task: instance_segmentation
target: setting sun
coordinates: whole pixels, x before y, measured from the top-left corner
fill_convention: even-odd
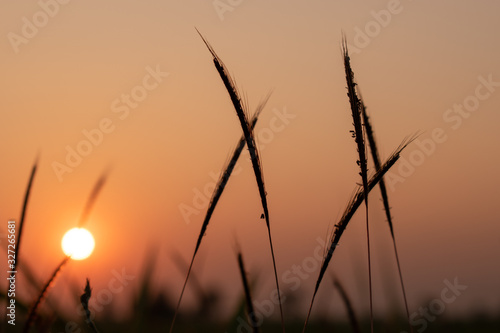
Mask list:
[[[0,157],[0,321],[1,333],[86,331],[191,333],[275,331],[281,333],[412,332],[500,333],[500,171],[500,0],[413,1],[409,0],[302,1],[199,0],[187,1],[60,0],[0,1]]]
[[[78,260],[86,259],[92,252],[94,248],[95,244],[94,238],[91,233],[87,230],[83,228],[73,228],[66,233],[63,237],[61,245],[64,253],[69,256],[73,259]]]

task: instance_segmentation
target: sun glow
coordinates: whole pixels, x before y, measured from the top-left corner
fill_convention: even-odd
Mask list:
[[[95,244],[94,238],[91,233],[87,230],[83,228],[73,228],[67,232],[63,237],[61,243],[63,251],[66,255],[76,260],[81,260],[85,259],[90,256],[94,248]]]

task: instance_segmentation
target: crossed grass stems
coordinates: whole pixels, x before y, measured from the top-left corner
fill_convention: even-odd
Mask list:
[[[316,284],[303,330],[305,332],[315,298],[318,290],[334,251],[348,223],[363,201],[365,201],[368,256],[370,319],[371,332],[374,332],[373,321],[373,312],[370,247],[368,211],[368,194],[375,186],[379,185],[393,242],[407,316],[409,322],[409,312],[404,284],[398,256],[387,191],[383,179],[384,174],[395,164],[404,148],[414,140],[417,135],[405,138],[382,166],[372,128],[363,102],[360,97],[351,67],[345,36],[342,43],[342,48],[348,93],[353,120],[354,130],[351,132],[356,144],[359,158],[356,162],[359,167],[362,180],[362,187],[358,187],[339,223],[335,225],[328,250],[325,255]],[[258,107],[251,121],[248,121],[246,104],[242,102],[237,88],[227,68],[203,35],[197,30],[199,34],[212,56],[215,67],[229,95],[243,130],[243,135],[216,186],[206,213],[174,315],[170,329],[172,333],[175,321],[186,285],[197,253],[209,223],[211,216],[245,144],[249,151],[258,187],[267,227],[279,305],[282,331],[285,332],[284,320],[279,283],[271,234],[269,215],[261,163],[253,134],[253,129],[260,113],[269,98],[269,94]],[[249,288],[241,252],[238,252],[238,262],[245,292],[248,318],[254,332],[260,332],[256,322]],[[369,180],[366,153],[365,134],[368,139],[372,157],[376,171]],[[342,287],[344,304],[350,309],[350,305],[346,302],[347,298]],[[340,282],[336,281],[335,286],[340,289]],[[349,311],[351,319],[355,316]]]
[[[388,196],[383,177],[399,158],[402,151],[416,138],[417,134],[405,138],[385,162],[381,163],[372,127],[352,71],[345,36],[342,42],[342,49],[349,101],[353,120],[353,129],[351,133],[355,141],[358,154],[357,164],[360,169],[362,184],[358,185],[341,218],[332,231],[315,286],[303,329],[305,333],[312,310],[315,298],[337,245],[349,222],[359,207],[365,202],[368,257],[370,318],[371,331],[373,332],[373,312],[368,207],[368,194],[377,184],[380,190],[394,249],[407,317],[409,322],[409,310],[396,243]],[[212,56],[215,67],[228,93],[240,123],[243,133],[216,185],[205,216],[186,275],[170,327],[170,333],[174,331],[174,325],[194,262],[212,215],[236,164],[245,146],[248,148],[260,196],[263,212],[261,218],[265,219],[279,304],[282,331],[286,332],[278,277],[271,233],[271,225],[261,162],[253,131],[259,116],[268,101],[270,94],[265,97],[258,106],[252,118],[249,120],[247,104],[241,99],[236,85],[224,63],[201,33],[197,31]],[[38,309],[61,270],[71,258],[66,256],[56,268],[50,278],[44,285],[38,297],[31,308],[23,332],[29,331],[37,314]],[[255,318],[250,290],[241,252],[239,249],[237,257],[246,299],[248,320],[254,332],[260,331]],[[19,252],[30,194],[38,163],[38,158],[31,171],[22,209],[16,247],[16,258],[19,259]],[[83,227],[98,196],[107,178],[106,172],[96,183],[84,208],[77,227]],[[346,293],[338,279],[334,279],[334,285],[339,291],[342,299],[347,308],[351,325],[355,331],[359,333],[359,326]],[[90,319],[88,303],[92,293],[88,279],[81,302],[86,312],[87,322],[92,331],[97,332],[96,326]],[[370,149],[375,172],[369,177],[368,172],[367,149]],[[409,329],[413,332],[411,324]]]

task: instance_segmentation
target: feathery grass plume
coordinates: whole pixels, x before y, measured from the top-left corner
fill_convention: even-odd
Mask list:
[[[333,280],[334,287],[336,288],[339,293],[348,313],[349,320],[353,331],[355,333],[361,333],[360,326],[355,314],[355,312],[350,299],[348,295],[340,281],[337,277],[334,277]]]
[[[213,58],[214,65],[224,84],[232,102],[241,125],[245,139],[250,155],[254,172],[256,179],[263,209],[263,218],[265,218],[268,234],[275,278],[277,288],[280,312],[281,324],[283,332],[285,331],[280,289],[272,240],[270,226],[270,221],[267,200],[267,193],[265,189],[261,164],[253,132],[249,124],[244,106],[238,93],[236,86],[227,69],[206,39],[201,34],[197,29],[198,33],[207,47]]]
[[[314,301],[327,268],[332,258],[335,249],[338,245],[341,237],[353,215],[363,202],[365,199],[364,189],[362,187],[358,187],[355,193],[349,202],[339,222],[335,226],[330,240],[330,244],[328,250],[325,254],[323,261],[315,287],[306,319],[303,330],[304,333],[309,319]],[[407,147],[414,139],[414,137],[406,138],[378,171],[372,176],[368,182],[368,191],[371,191],[378,183],[383,176],[395,163],[398,160],[403,149]]]
[[[170,332],[172,332],[177,315],[182,299],[189,277],[191,273],[194,260],[201,244],[201,242],[205,234],[212,215],[227,183],[242,152],[246,142],[244,134],[240,139],[228,163],[220,177],[216,185],[205,216],[197,241],[195,248],[186,276],[173,317],[170,329]],[[270,98],[271,93],[270,92],[258,106],[251,122],[251,131],[255,126],[259,116]]]
[[[45,298],[47,293],[50,288],[55,282],[55,280],[64,266],[66,265],[70,258],[69,256],[66,256],[56,268],[44,286],[41,292],[36,300],[34,304],[31,308],[26,322],[24,327],[23,332],[27,333],[30,329],[37,314],[40,305]]]
[[[195,249],[195,255],[198,250],[202,239],[214,210],[231,175],[245,145],[246,141],[244,136],[242,136],[239,141],[226,167],[217,184],[209,204],[205,218],[203,223],[202,228],[197,241]],[[253,117],[251,122],[251,126],[250,130],[253,130],[257,122],[259,116],[261,112],[267,103],[270,96],[269,93],[265,98],[259,105]]]
[[[79,221],[77,226],[80,228],[83,227],[87,220],[91,210],[99,194],[106,182],[108,174],[108,171],[105,171],[100,177],[95,184],[92,191],[89,196],[87,200],[86,204],[83,210]]]
[[[379,183],[379,186],[384,207],[392,239],[399,275],[408,322],[410,321],[410,317],[407,299],[403,279],[401,267],[399,259],[393,227],[392,219],[388,197],[384,179],[382,178]],[[363,120],[373,162],[376,170],[381,169],[381,164],[375,137],[365,105],[358,88],[358,92],[360,96],[360,103]],[[410,323],[410,331],[413,332],[413,327]]]
[[[351,131],[352,135],[356,142],[359,159],[357,163],[361,170],[360,174],[362,178],[363,189],[365,196],[366,218],[367,249],[368,261],[369,292],[370,318],[371,332],[373,333],[373,306],[372,287],[371,264],[370,237],[369,227],[368,198],[368,185],[367,176],[368,170],[367,166],[366,149],[364,141],[364,134],[361,113],[361,104],[356,92],[356,84],[354,81],[354,75],[350,63],[350,59],[347,47],[347,42],[344,35],[343,39],[342,48],[347,85],[348,93],[351,109],[353,119],[354,131]]]
[[[250,288],[247,277],[241,250],[238,250],[237,256],[240,273],[244,289],[246,302],[248,319],[254,333],[258,333],[260,331],[252,301],[252,297],[250,292]]]
[[[29,332],[37,313],[39,307],[42,302],[45,298],[47,293],[50,288],[54,283],[56,278],[62,269],[71,258],[70,256],[66,256],[56,268],[43,288],[31,309],[24,327],[24,332]],[[105,172],[98,180],[94,186],[89,198],[88,198],[80,219],[78,223],[78,227],[83,227],[85,224],[89,215],[91,209],[104,185],[107,178],[107,172]]]
[[[205,44],[213,57],[214,64],[227,90],[232,102],[241,125],[251,158],[252,164],[256,178],[267,226],[269,227],[269,215],[266,195],[261,164],[258,151],[256,146],[256,142],[248,121],[246,111],[241,99],[239,96],[236,85],[230,75],[227,69],[221,60],[207,41],[198,31],[199,34]]]
[[[363,123],[365,128],[365,132],[367,137],[373,162],[376,170],[378,170],[381,168],[381,164],[377,146],[372,126],[371,125],[369,117],[366,111],[366,108],[358,88],[358,93],[359,95],[361,114],[363,118]],[[387,193],[384,179],[380,179],[379,186],[383,200],[384,207],[392,238],[394,238],[392,219],[390,213],[390,207],[388,201],[388,197]]]
[[[349,99],[353,120],[354,129],[351,133],[356,142],[359,159],[357,163],[360,168],[360,173],[362,180],[363,188],[366,195],[368,188],[368,178],[367,174],[368,170],[367,166],[366,149],[364,141],[364,136],[363,125],[361,115],[361,103],[356,92],[356,84],[354,80],[354,74],[350,65],[350,58],[348,52],[346,40],[344,38],[342,48],[347,85]]]
[[[98,333],[98,331],[94,323],[92,322],[91,317],[91,313],[89,307],[89,301],[91,297],[91,290],[89,280],[87,277],[86,281],[86,285],[84,291],[84,293],[80,296],[80,300],[84,310],[85,310],[86,320],[87,324],[88,324],[92,331]]]

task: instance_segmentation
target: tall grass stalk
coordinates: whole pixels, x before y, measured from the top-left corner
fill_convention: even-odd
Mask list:
[[[147,307],[151,294],[151,285],[159,251],[158,245],[152,244],[145,252],[141,270],[142,273],[139,290],[134,299],[134,307],[135,311],[134,322],[131,326],[131,331],[137,332],[141,330],[146,321],[146,315],[148,311]]]
[[[365,198],[366,222],[367,248],[368,262],[369,292],[370,320],[371,332],[373,333],[374,329],[373,324],[373,300],[372,285],[371,262],[370,237],[369,227],[368,194],[367,167],[366,148],[364,140],[364,134],[361,113],[361,104],[356,92],[356,84],[354,81],[354,75],[350,63],[350,58],[348,53],[347,42],[344,36],[342,47],[349,100],[353,119],[354,131],[351,131],[356,143],[359,159],[357,163],[361,170],[360,174],[362,178],[362,182]]]
[[[45,284],[40,293],[29,313],[28,318],[25,324],[23,332],[29,332],[35,318],[40,305],[45,298],[51,286],[53,286],[58,275],[62,269],[68,262],[71,257],[67,255],[56,268],[53,273]],[[92,191],[89,196],[83,209],[82,214],[79,221],[77,225],[80,228],[84,226],[87,221],[90,211],[94,204],[106,181],[107,177],[107,172],[102,175],[95,184]]]
[[[189,275],[191,288],[193,288],[194,293],[195,293],[200,301],[201,303],[207,297],[200,280],[194,270],[192,270]],[[189,269],[190,263],[181,256],[178,252],[175,251],[171,253],[171,257],[175,265],[183,276],[187,275]]]
[[[86,318],[86,322],[93,332],[97,333],[99,332],[93,321],[91,319],[91,313],[89,307],[89,301],[91,297],[91,289],[90,284],[88,278],[86,280],[86,285],[84,289],[84,293],[80,296],[80,301],[82,305],[85,312]]]
[[[246,140],[244,134],[238,142],[228,163],[220,177],[216,185],[205,216],[196,244],[193,255],[190,262],[185,279],[174,314],[170,328],[170,332],[172,332],[188,280],[191,273],[194,261],[201,244],[201,242],[206,233],[207,228],[213,213],[218,202],[221,197],[227,183],[245,146]],[[271,94],[269,93],[258,106],[251,121],[250,125],[252,131],[255,126],[261,113],[268,101]]]
[[[366,198],[363,187],[358,187],[348,204],[339,222],[335,226],[330,239],[330,244],[325,254],[320,270],[313,294],[303,330],[305,332],[309,319],[315,298],[325,273],[333,255],[335,249],[338,245],[341,237],[354,214]],[[413,137],[405,139],[395,151],[376,173],[371,177],[367,184],[368,186],[368,191],[371,191],[375,187],[385,174],[396,162],[400,157],[400,153],[412,142],[414,138]]]
[[[33,183],[37,169],[38,163],[38,157],[37,157],[32,167],[25,194],[21,211],[21,216],[19,221],[19,225],[17,233],[17,238],[14,255],[15,260],[12,268],[8,270],[13,272],[14,280],[17,273],[17,269],[19,265],[19,253],[24,227],[25,223],[25,219],[29,201],[31,191]],[[1,321],[6,329],[7,323],[8,317],[6,317],[4,321]],[[9,301],[8,292],[9,287],[7,287],[6,299],[7,305]]]
[[[403,279],[402,272],[397,249],[392,219],[388,197],[384,179],[382,178],[379,183],[379,186],[386,216],[392,238],[396,261],[400,280],[408,323],[410,323],[410,318],[409,309]],[[381,164],[375,137],[365,105],[360,93],[360,103],[363,120],[373,162],[376,170],[381,169]],[[413,326],[410,324],[410,331],[413,332]]]
[[[247,118],[246,110],[238,93],[236,85],[230,75],[229,72],[224,64],[204,37],[198,32],[203,41],[212,55],[214,64],[224,84],[232,102],[241,125],[250,155],[254,172],[258,187],[265,218],[268,234],[276,285],[277,289],[282,330],[285,332],[284,320],[282,307],[281,296],[272,239],[270,225],[270,220],[267,199],[267,194],[265,187],[260,159],[253,132]]]
[[[25,223],[25,218],[29,201],[31,191],[33,182],[36,172],[38,164],[38,157],[32,167],[30,175],[24,198],[19,225],[17,236],[17,241],[15,251],[15,258],[14,269],[11,270],[16,272],[16,267],[19,262],[19,253],[23,232]]]
[[[252,297],[251,295],[250,288],[247,277],[243,259],[240,249],[237,254],[238,264],[243,285],[244,289],[247,309],[249,323],[254,333],[259,333],[260,331],[255,312],[253,305]]]
[[[335,288],[339,293],[343,302],[348,313],[349,321],[351,325],[352,329],[354,333],[361,333],[360,326],[356,316],[355,313],[352,303],[348,295],[343,286],[338,278],[334,277],[333,280],[333,284]]]
[[[60,263],[56,268],[42,289],[38,297],[35,302],[31,308],[26,322],[24,327],[23,332],[28,333],[36,317],[39,307],[46,296],[50,287],[54,284],[57,277],[61,271],[63,267],[64,267],[72,257],[66,256]]]
[[[79,220],[77,227],[81,228],[84,226],[88,219],[88,217],[95,203],[98,196],[106,182],[108,176],[108,172],[106,170],[100,177],[95,184],[87,200]]]

